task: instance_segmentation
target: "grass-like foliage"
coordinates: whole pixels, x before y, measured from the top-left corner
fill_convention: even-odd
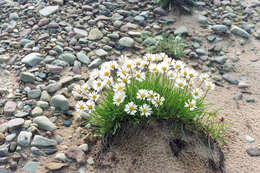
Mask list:
[[[148,122],[152,120],[171,120],[174,124],[174,128],[183,128],[183,126],[191,127],[202,131],[206,134],[219,141],[224,139],[225,126],[224,122],[215,120],[215,113],[205,111],[207,107],[203,102],[208,92],[214,88],[214,84],[210,81],[208,74],[198,74],[195,70],[188,67],[181,61],[176,61],[167,57],[167,54],[148,54],[142,59],[137,59],[133,60],[123,56],[118,62],[114,61],[104,63],[100,70],[95,70],[90,74],[90,78],[84,86],[74,86],[73,94],[82,96],[84,101],[79,101],[76,106],[77,111],[89,113],[90,118],[88,120],[97,133],[103,135],[112,135],[116,134],[123,124],[128,123],[138,124],[142,122]]]
[[[162,39],[156,39],[156,41],[154,45],[152,44],[148,45],[150,44],[145,45],[148,52],[156,54],[157,53],[164,52],[171,57],[175,59],[181,59],[179,58],[183,57],[184,53],[185,44],[182,39],[181,36],[174,36],[173,34],[169,35],[168,35],[165,33],[162,34]],[[142,35],[143,38],[148,38],[150,37],[146,35]]]
[[[155,0],[155,3],[157,3],[163,8],[167,8],[165,9],[169,8],[176,7],[183,11],[183,12],[187,13],[191,13],[191,11],[190,7],[193,7],[196,0]]]

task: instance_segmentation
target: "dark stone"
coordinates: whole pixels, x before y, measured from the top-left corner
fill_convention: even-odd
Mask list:
[[[252,157],[256,157],[260,156],[260,149],[258,148],[248,148],[246,151],[248,154],[249,155]]]

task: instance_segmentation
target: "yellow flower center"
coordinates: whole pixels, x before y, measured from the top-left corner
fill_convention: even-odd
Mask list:
[[[111,83],[110,79],[109,81],[108,79],[107,84],[110,85]]]
[[[85,87],[84,90],[87,91],[90,89],[87,87]]]
[[[105,72],[104,75],[105,76],[109,76],[109,72]]]
[[[148,112],[147,111],[144,107],[144,109],[142,109],[142,111],[144,114]]]
[[[115,65],[113,63],[111,66],[112,69],[115,69]]]
[[[131,105],[129,108],[130,111],[133,111],[134,109],[133,105],[132,107]]]
[[[120,103],[121,102],[121,98],[117,98],[116,101],[118,103]]]
[[[124,87],[120,86],[118,87],[118,91],[120,91],[124,89],[122,88]]]
[[[89,110],[93,109],[93,106],[92,105],[88,105],[88,109],[91,109]]]
[[[137,78],[141,78],[141,75],[139,74],[136,75]]]
[[[143,92],[141,95],[141,98],[145,98],[145,94]]]
[[[142,64],[140,62],[136,62],[137,67],[138,66]]]
[[[179,69],[180,67],[180,65],[176,65],[176,69]]]
[[[180,86],[178,87],[182,87],[183,85],[183,83],[181,81],[178,85]]]
[[[126,74],[126,70],[122,70],[122,74]]]
[[[157,71],[157,69],[155,68],[151,69],[154,71]]]
[[[208,85],[208,89],[212,88],[211,87],[211,85]]]
[[[77,93],[81,94],[79,93],[81,93],[81,89],[77,89]]]
[[[157,104],[160,104],[161,102],[160,98],[159,100],[158,98],[156,101]]]
[[[164,66],[162,68],[163,71],[166,71],[167,68]]]
[[[150,61],[151,59],[151,57],[147,57],[147,60]]]
[[[188,75],[191,77],[191,78],[195,76],[191,73],[191,74]]]
[[[82,106],[81,104],[79,107],[80,110],[83,110],[84,108],[83,104]]]
[[[131,64],[127,64],[127,67],[130,68],[131,68]]]
[[[197,96],[198,96],[198,92],[195,92],[194,95]]]
[[[203,81],[206,80],[206,77],[203,77],[202,79]]]
[[[190,103],[189,106],[189,108],[192,108],[193,106],[194,105]]]
[[[97,97],[98,96],[94,95],[91,97],[95,100]]]
[[[127,78],[123,78],[122,80],[125,84],[127,82]]]
[[[97,82],[97,86],[100,87],[101,86],[101,82]]]
[[[184,76],[188,75],[187,74],[186,70],[184,73]]]
[[[154,94],[150,94],[149,96],[151,99],[154,98]]]

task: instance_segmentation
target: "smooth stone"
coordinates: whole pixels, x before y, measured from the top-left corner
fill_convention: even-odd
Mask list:
[[[13,114],[15,112],[17,104],[16,103],[12,101],[9,101],[5,104],[4,109],[4,113],[7,114]]]
[[[86,162],[86,156],[85,154],[80,148],[76,147],[72,147],[68,149],[65,153],[65,155],[69,158],[74,159],[80,164],[85,164]]]
[[[40,63],[43,59],[42,55],[38,53],[33,53],[26,55],[22,60],[21,62],[24,64],[29,65],[27,66],[33,67]]]
[[[23,125],[24,123],[24,119],[22,118],[17,118],[13,119],[7,122],[9,123],[7,123],[8,129],[12,129],[17,128]]]
[[[236,85],[238,85],[238,81],[233,75],[229,74],[225,74],[222,76],[224,80],[225,80],[231,84]]]
[[[242,81],[240,81],[238,85],[238,88],[243,89],[245,89],[249,87],[249,86],[246,82]]]
[[[83,144],[78,147],[82,150],[82,151],[87,152],[89,148],[88,145],[89,144]]]
[[[35,147],[31,147],[31,149],[32,153],[36,155],[43,156],[44,154],[39,148]]]
[[[163,16],[167,16],[168,14],[168,12],[162,8],[160,7],[158,7],[154,9],[153,12],[158,15]]]
[[[227,26],[223,25],[213,25],[212,28],[212,30],[218,33],[226,33],[227,31]]]
[[[89,64],[88,67],[91,69],[99,67],[102,63],[102,60],[99,58],[96,59]]]
[[[205,50],[201,49],[196,49],[196,53],[200,55],[205,55],[206,54]]]
[[[14,133],[7,135],[5,138],[5,140],[8,142],[12,142],[10,141],[14,140],[15,136],[16,138],[16,133]]]
[[[95,54],[100,57],[103,57],[108,55],[108,54],[105,50],[101,49],[97,49],[96,51],[95,49]]]
[[[46,17],[55,13],[59,10],[59,6],[48,6],[44,8],[39,11],[40,15],[45,16]]]
[[[248,39],[250,36],[250,34],[246,31],[243,29],[233,25],[231,28],[231,33],[238,36]]]
[[[199,16],[198,19],[198,23],[202,25],[207,25],[208,24],[208,20],[207,17],[203,16]]]
[[[67,157],[66,156],[64,153],[57,153],[55,157],[55,159],[60,161],[65,162],[67,161]]]
[[[7,142],[6,138],[8,137],[4,137],[6,136],[2,133],[0,133],[0,145],[4,144],[6,139]]]
[[[67,98],[62,95],[56,95],[52,97],[50,103],[50,105],[55,107],[56,108],[60,110],[65,111],[69,110],[69,103],[67,99]]]
[[[83,37],[87,37],[88,36],[88,32],[84,30],[76,28],[73,29],[76,34]]]
[[[32,133],[30,132],[25,131],[21,131],[19,135],[18,136],[17,141],[19,145],[24,146],[25,146],[25,147],[30,145],[31,137],[32,137]]]
[[[254,103],[255,101],[255,99],[253,98],[246,98],[246,102],[249,103]]]
[[[87,162],[89,165],[93,165],[94,163],[94,159],[91,157],[90,156],[87,160]]]
[[[0,62],[6,62],[10,60],[10,56],[8,55],[0,55]]]
[[[47,109],[49,107],[49,103],[44,101],[37,101],[37,106],[43,109]]]
[[[104,35],[103,34],[98,28],[95,28],[91,30],[90,31],[88,35],[88,39],[92,41],[98,40],[102,39]]]
[[[50,121],[46,116],[40,116],[35,118],[34,117],[33,122],[37,124],[39,128],[40,129],[48,131],[53,131],[57,129],[57,126]]]
[[[28,161],[30,162],[27,162],[25,166],[23,167],[23,171],[26,173],[36,173],[39,165],[39,162],[32,161]]]
[[[246,149],[246,151],[248,154],[249,155],[252,157],[256,157],[260,156],[260,149],[258,148],[250,148]]]
[[[70,120],[65,120],[63,124],[65,127],[70,127],[72,123],[72,121]]]
[[[57,144],[57,142],[55,140],[49,139],[45,137],[39,135],[35,135],[31,144],[33,146],[41,147],[45,147],[56,146]]]
[[[129,48],[134,47],[135,43],[133,39],[129,37],[124,37],[119,40],[119,45],[125,47]]]
[[[75,55],[74,55],[71,53],[64,53],[60,55],[59,58],[60,59],[61,59],[67,62],[71,65],[73,65],[74,62],[76,58]]]
[[[77,59],[81,62],[88,65],[90,62],[90,60],[88,56],[86,55],[84,55],[86,54],[82,52],[78,52],[77,55]]]
[[[17,118],[21,118],[25,117],[29,115],[29,113],[25,112],[17,112],[14,116]]]
[[[246,135],[246,137],[245,137],[247,142],[250,143],[252,143],[256,140],[250,136]]]
[[[13,173],[11,172],[8,170],[7,170],[0,168],[0,173]],[[1,164],[1,160],[0,162]]]
[[[145,19],[143,16],[139,15],[134,17],[134,21],[138,22],[139,23],[143,23]]]
[[[28,98],[31,99],[35,99],[40,97],[41,95],[41,90],[39,89],[32,89],[34,90],[30,90],[28,93]]]
[[[68,165],[64,163],[60,163],[53,162],[49,163],[47,166],[46,164],[46,168],[50,170],[51,171],[56,171],[62,169],[64,167],[68,166]]]
[[[219,56],[221,57],[216,57],[215,60],[218,64],[223,64],[221,65],[225,64],[226,60],[227,60],[226,56]]]
[[[23,72],[22,71],[21,76],[20,78],[22,82],[29,83],[34,83],[35,81],[35,76],[31,73],[27,72]]]
[[[39,116],[43,114],[43,112],[42,108],[41,108],[37,106],[31,111],[31,115],[34,117]]]
[[[49,95],[47,91],[44,90],[41,94],[40,100],[42,101],[49,102],[51,100],[51,96]]]
[[[174,35],[183,35],[188,34],[188,29],[184,26],[182,26],[178,28],[174,31]]]

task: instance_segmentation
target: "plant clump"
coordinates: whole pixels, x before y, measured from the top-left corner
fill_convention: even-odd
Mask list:
[[[188,67],[184,62],[170,58],[164,53],[158,54],[146,54],[143,58],[131,59],[125,56],[121,56],[118,61],[112,61],[106,62],[101,65],[100,69],[96,69],[91,72],[89,80],[82,86],[76,85],[72,91],[75,96],[81,95],[82,100],[78,101],[75,107],[78,112],[88,114],[87,121],[98,135],[114,135],[118,133],[125,123],[135,124],[148,123],[152,120],[170,120],[173,124],[174,128],[192,127],[202,131],[207,135],[217,140],[222,140],[225,132],[225,126],[224,122],[215,120],[215,112],[209,112],[206,110],[207,106],[204,102],[204,100],[209,91],[215,88],[214,83],[210,81],[209,75],[204,73],[200,74],[193,69]]]

